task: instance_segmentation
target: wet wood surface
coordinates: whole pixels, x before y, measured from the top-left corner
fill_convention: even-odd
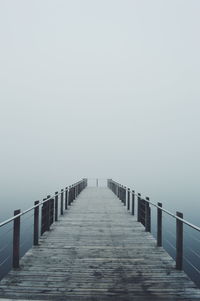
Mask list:
[[[157,247],[155,240],[144,228],[125,208],[116,196],[108,188],[86,188],[63,215],[39,241],[39,245],[32,248],[20,261],[20,269],[12,270],[0,283],[0,297],[13,299],[58,300],[87,300],[91,301],[100,300],[124,301],[139,300],[200,300],[200,292],[184,272],[175,270],[175,263],[161,247]]]

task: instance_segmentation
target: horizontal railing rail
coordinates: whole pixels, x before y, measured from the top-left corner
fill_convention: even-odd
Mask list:
[[[66,187],[59,192],[55,192],[54,196],[49,196],[41,201],[35,201],[33,206],[21,212],[20,209],[14,211],[14,216],[0,223],[0,230],[2,230],[9,224],[13,222],[13,228],[5,231],[6,236],[11,231],[13,231],[12,256],[12,268],[19,268],[19,264],[21,256],[20,243],[20,239],[21,233],[23,229],[21,222],[21,217],[24,216],[33,210],[33,220],[32,224],[33,230],[32,245],[39,245],[39,239],[43,234],[45,232],[50,230],[50,226],[56,221],[58,221],[59,211],[60,208],[60,215],[64,215],[64,210],[67,210],[72,203],[87,185],[87,180],[85,178],[71,185]],[[1,259],[0,266],[4,264],[8,259],[8,257]],[[4,246],[1,245],[1,250],[4,250]],[[58,201],[60,196],[60,202]],[[5,241],[8,239],[4,239]]]
[[[200,277],[200,268],[195,267],[184,255],[184,232],[183,225],[187,226],[191,229],[196,230],[197,233],[200,233],[200,227],[199,227],[188,221],[183,218],[183,213],[178,211],[175,214],[164,208],[163,207],[162,203],[159,202],[156,204],[147,197],[143,198],[140,193],[136,193],[135,191],[130,188],[123,185],[111,179],[107,179],[107,185],[113,192],[122,202],[131,213],[133,216],[135,213],[135,208],[137,205],[137,221],[142,223],[145,227],[145,231],[151,232],[151,227],[154,221],[156,225],[156,231],[157,246],[159,247],[163,246],[163,213],[173,218],[176,222],[174,239],[175,239],[175,246],[168,242],[175,251],[175,255],[176,269],[181,270],[183,269],[183,261],[185,260],[186,263],[190,262],[190,266],[198,272],[199,276],[198,281],[196,278],[192,280],[199,283]],[[152,222],[152,218],[151,209],[154,207],[157,211],[157,218]],[[199,259],[199,267],[200,265],[200,254],[192,249],[192,252],[198,255]],[[198,238],[198,239],[200,243],[200,238]]]
[[[36,205],[35,205],[20,213],[15,216],[12,217],[0,223],[0,227],[1,227],[7,224],[21,216],[25,214],[38,207],[39,207],[51,199],[52,199],[52,196],[50,196]],[[65,188],[64,191],[67,191],[67,189],[74,189],[72,188],[78,185],[83,182],[83,180],[81,181],[80,181],[71,185],[71,186]],[[61,192],[57,194],[58,196],[62,194],[62,190]],[[53,197],[57,196],[56,195],[56,192],[55,195]],[[87,179],[83,179],[85,180]]]
[[[199,232],[200,232],[200,227],[199,227],[184,219],[179,217],[179,216],[174,214],[168,210],[164,208],[161,206],[157,205],[149,200],[147,199],[141,199],[144,200],[150,204],[158,209],[159,209],[166,213],[172,217],[178,220],[183,222],[183,223],[196,230]],[[126,186],[124,186],[112,180],[114,184],[115,182],[117,186],[118,185],[122,187],[124,187],[124,189],[129,189],[131,188],[126,188]],[[134,196],[141,197],[141,194],[139,193],[134,192]]]

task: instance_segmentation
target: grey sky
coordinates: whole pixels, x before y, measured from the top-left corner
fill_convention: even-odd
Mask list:
[[[156,197],[166,200],[175,198],[178,203],[190,196],[194,200],[199,198],[199,159],[200,145],[199,141],[200,77],[200,43],[199,38],[200,20],[199,16],[200,4],[199,0],[141,0],[100,0],[75,0],[71,1],[57,0],[0,0],[0,99],[1,109],[0,116],[1,156],[1,200],[8,200],[32,198],[57,189],[81,177],[111,177],[130,185],[135,185],[137,189]],[[13,191],[6,192],[11,186]]]

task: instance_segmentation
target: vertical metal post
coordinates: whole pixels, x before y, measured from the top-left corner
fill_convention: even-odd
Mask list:
[[[69,190],[69,205],[71,205],[72,199],[72,189],[70,185]]]
[[[151,230],[151,222],[150,213],[151,215],[150,210],[150,206],[148,200],[149,202],[149,198],[147,197],[146,196],[145,207],[145,230],[146,232],[150,232]]]
[[[138,199],[137,197],[138,201],[138,205],[137,208],[138,206],[137,211],[137,221],[140,222],[141,220],[140,207],[141,198],[141,194],[139,192],[138,195]]]
[[[39,233],[39,206],[36,205],[40,204],[39,203],[39,201],[35,201],[34,204],[36,206],[38,207],[35,207],[34,210],[34,234],[33,243],[34,245],[38,245]]]
[[[124,187],[124,206],[126,206],[126,199],[127,195],[126,191],[126,187]]]
[[[52,196],[48,195],[47,198],[48,200],[46,202],[46,231],[50,231],[50,199],[48,199]]]
[[[44,202],[46,199],[43,199],[43,202],[45,203],[43,203],[41,211],[41,235],[43,235],[43,234],[46,230],[46,202]]]
[[[177,219],[176,220],[176,269],[178,270],[182,270],[183,260],[183,222]],[[176,212],[176,215],[182,219],[183,219],[183,213],[179,212]]]
[[[67,210],[68,206],[68,187],[66,187],[65,192],[65,210]]]
[[[18,217],[14,220],[13,235],[13,268],[19,268],[20,249],[20,217]],[[20,209],[14,211],[14,216],[15,216],[21,213]]]
[[[134,212],[135,208],[134,210],[135,206],[135,192],[136,191],[132,190],[132,201],[131,214],[134,215]]]
[[[49,202],[50,206],[50,225],[52,225],[54,221],[54,211],[55,203],[54,205],[55,201],[53,197],[52,200],[51,198]]]
[[[63,189],[61,189],[61,200],[60,213],[62,216],[64,214],[63,207]]]
[[[58,192],[55,192],[55,221],[58,221]]]
[[[72,186],[71,189],[71,203],[73,203],[74,199],[74,186]]]
[[[71,195],[70,191],[71,189],[69,185],[68,187],[68,206],[70,206],[70,201]]]
[[[127,191],[127,210],[130,210],[130,188],[128,188]]]
[[[157,246],[160,247],[162,246],[162,209],[158,208],[157,209]],[[157,205],[160,207],[162,207],[162,203],[158,202]]]

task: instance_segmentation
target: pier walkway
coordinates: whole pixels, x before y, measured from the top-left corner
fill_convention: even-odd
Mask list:
[[[135,217],[128,212],[117,197],[107,188],[101,187],[97,188],[85,188],[66,212],[52,226],[50,231],[44,233],[39,242],[39,246],[35,246],[20,260],[20,268],[11,271],[0,283],[0,298],[46,300],[66,300],[75,301],[80,300],[98,301],[116,300],[114,301],[149,300],[200,300],[200,291],[184,272],[175,269],[175,263],[162,247],[157,247],[156,242],[150,233],[146,232],[141,223],[137,222]]]

